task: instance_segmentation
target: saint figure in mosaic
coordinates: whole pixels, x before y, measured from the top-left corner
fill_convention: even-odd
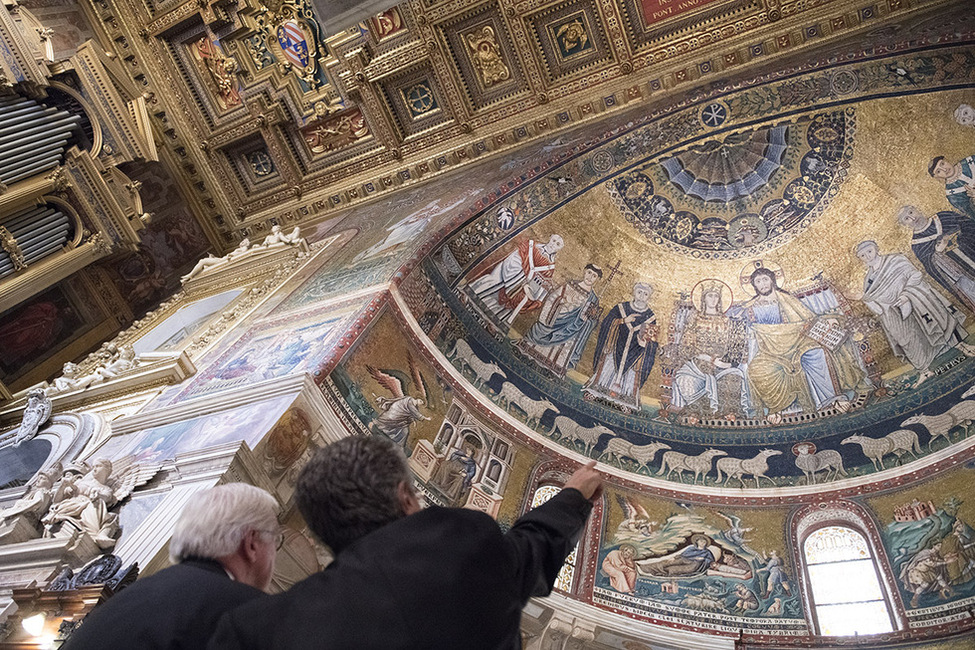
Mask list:
[[[679,367],[672,382],[672,404],[679,409],[695,408],[703,414],[728,413],[744,415],[748,406],[743,373],[744,332],[741,321],[732,321],[726,314],[732,299],[731,288],[717,280],[707,280],[697,285],[692,293],[693,309],[678,342]]]
[[[597,338],[594,361],[594,372],[582,390],[587,397],[603,399],[629,410],[640,410],[640,390],[652,370],[657,350],[657,325],[655,315],[647,303],[654,289],[649,283],[638,282],[634,285],[632,300],[620,303],[613,308],[602,321]]]
[[[582,279],[569,281],[551,291],[543,303],[538,320],[528,332],[522,343],[522,348],[539,364],[561,377],[576,366],[600,316],[599,298],[594,290],[595,283],[603,276],[602,268],[590,263],[585,266]]]

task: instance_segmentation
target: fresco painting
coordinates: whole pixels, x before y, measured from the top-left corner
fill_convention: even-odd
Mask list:
[[[970,486],[975,472],[970,463],[943,476],[910,489],[867,500],[868,504],[876,511],[882,525],[883,540],[894,577],[905,606],[909,610],[941,611],[946,612],[971,603],[975,594],[975,505],[972,501]]]
[[[138,180],[144,209],[152,215],[152,221],[141,236],[141,241],[135,253],[106,267],[120,293],[127,298],[136,313],[149,307],[163,296],[173,293],[179,286],[179,271],[199,259],[211,245],[183,200],[175,182],[158,163],[132,163],[127,170],[130,177]]]
[[[280,418],[295,398],[292,394],[256,403],[141,431],[110,439],[98,452],[103,456],[112,460],[133,455],[136,462],[159,462],[172,459],[178,454],[241,440],[253,448]]]
[[[87,310],[80,306],[78,300],[71,297],[78,290],[66,284],[57,285],[20,305],[0,315],[0,334],[4,343],[4,353],[0,359],[0,380],[8,383],[25,372],[38,361],[83,333],[91,327]]]
[[[218,392],[264,380],[300,372],[313,372],[335,344],[337,338],[355,315],[360,303],[352,301],[303,313],[296,317],[265,318],[249,324],[249,330],[227,347],[222,347],[208,355],[206,369],[197,375],[172,401],[179,401],[195,395]]]

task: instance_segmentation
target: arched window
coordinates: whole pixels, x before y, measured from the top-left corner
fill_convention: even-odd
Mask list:
[[[578,554],[579,545],[578,543],[566,559],[555,582],[555,588],[561,591],[570,592],[574,576],[576,563]],[[544,503],[561,491],[561,486],[547,484],[539,486],[535,491],[533,495],[530,507],[534,508]]]
[[[872,555],[869,543],[862,533],[852,528],[840,525],[828,525],[815,529],[805,537],[802,548],[809,582],[811,599],[819,634],[829,636],[842,636],[858,634],[879,634],[893,631],[893,622],[890,607],[885,597],[875,560]]]

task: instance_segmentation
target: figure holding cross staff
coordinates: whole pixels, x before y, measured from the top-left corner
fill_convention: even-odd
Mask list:
[[[594,286],[603,278],[603,269],[592,263],[585,264],[581,280],[570,280],[552,290],[545,299],[538,318],[518,345],[534,361],[560,378],[576,367],[589,340],[601,317],[600,294],[618,272],[621,264],[619,260],[598,292]]]

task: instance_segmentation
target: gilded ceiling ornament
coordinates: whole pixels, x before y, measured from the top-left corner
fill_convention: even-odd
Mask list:
[[[331,118],[315,120],[301,129],[302,136],[311,152],[315,155],[342,148],[370,135],[369,128],[360,109],[356,108]]]
[[[488,25],[476,32],[467,34],[464,38],[468,46],[471,63],[478,72],[483,86],[488,87],[506,80],[510,78],[510,72],[501,55],[500,47],[492,27]]]
[[[265,177],[270,175],[275,171],[275,167],[271,158],[265,150],[259,150],[250,153],[247,157],[249,163],[255,175],[259,177]]]
[[[241,105],[241,99],[235,74],[238,68],[237,62],[233,58],[224,56],[217,45],[207,36],[203,36],[193,43],[190,49],[193,57],[205,73],[205,78],[216,96],[219,105],[222,110],[228,110]]]
[[[578,18],[572,22],[561,25],[556,33],[556,37],[559,41],[563,51],[567,54],[573,53],[574,50],[579,50],[584,49],[589,39],[584,25]]]
[[[315,90],[324,83],[318,78],[321,31],[309,6],[302,0],[267,0],[262,3],[266,9],[255,16],[263,34],[259,40],[263,42],[250,41],[250,53],[256,64],[261,68],[266,65],[266,57],[268,48],[285,72],[294,71],[307,87],[307,90]]]
[[[404,29],[403,20],[397,8],[393,7],[378,14],[374,17],[370,19],[370,26],[377,39],[382,39]]]

